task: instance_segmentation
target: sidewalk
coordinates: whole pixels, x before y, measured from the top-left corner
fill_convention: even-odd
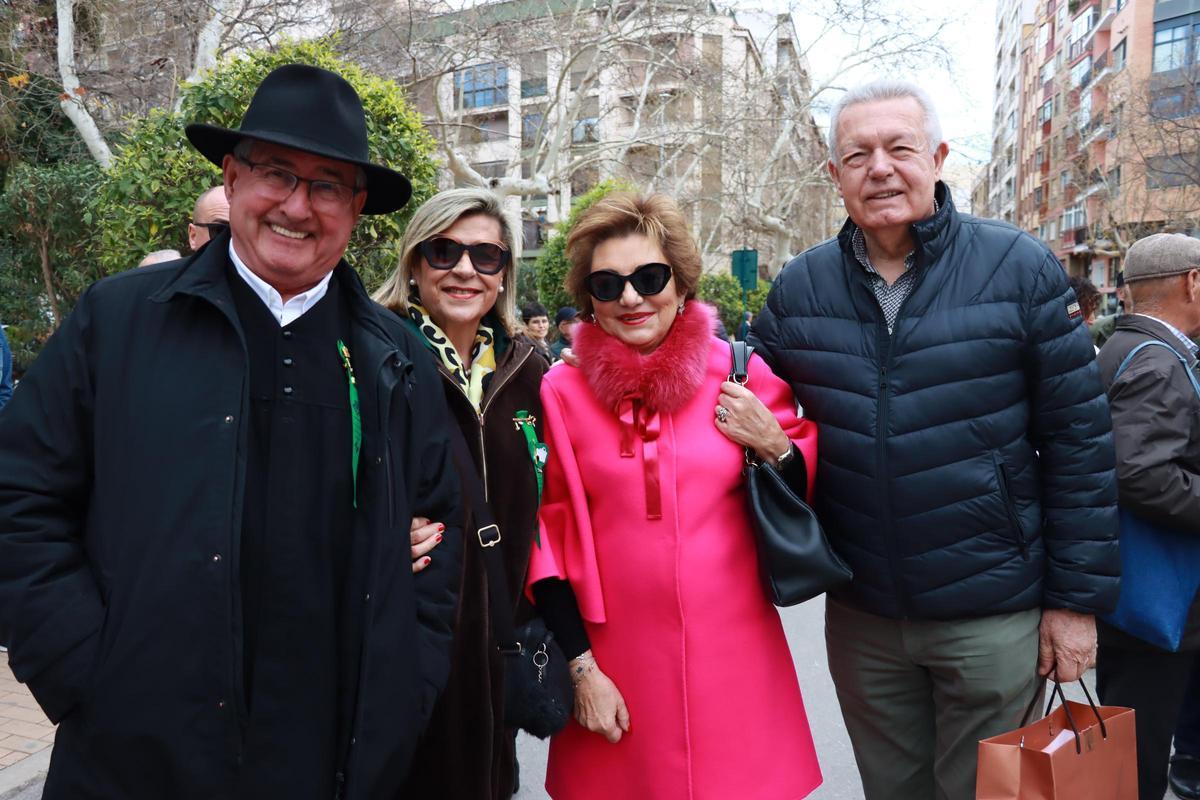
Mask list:
[[[0,770],[21,762],[33,755],[51,747],[56,729],[47,719],[24,685],[18,683],[9,669],[7,651],[0,654]]]

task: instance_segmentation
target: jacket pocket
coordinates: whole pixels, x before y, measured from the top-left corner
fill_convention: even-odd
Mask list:
[[[1023,529],[1011,491],[1007,466],[996,451],[991,452],[1000,496],[1009,520],[1010,526],[1016,538],[1018,548],[1023,559],[1030,560],[1029,549]]]

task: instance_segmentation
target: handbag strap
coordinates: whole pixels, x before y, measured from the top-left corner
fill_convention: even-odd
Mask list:
[[[728,380],[743,386],[748,382],[748,364],[754,348],[742,340],[736,340],[730,343],[731,353],[731,367]],[[746,466],[755,466],[759,461],[754,452],[749,448],[743,448]]]
[[[500,548],[501,534],[485,499],[481,481],[460,429],[452,425],[451,437],[462,488],[462,496],[470,513],[464,515],[464,520],[469,518],[476,527],[475,537],[465,536],[465,547],[479,546],[487,577],[489,614],[493,636],[500,651],[505,654],[520,653],[521,645],[516,636],[513,614],[509,599],[508,582]]]
[[[729,376],[730,381],[743,385],[748,381],[748,366],[750,358],[755,349],[744,341],[735,341],[730,343],[731,351],[731,370]]]
[[[1200,380],[1189,366],[1187,360],[1172,346],[1159,340],[1153,339],[1141,343],[1134,347],[1125,357],[1114,374],[1113,381],[1117,379],[1129,364],[1137,353],[1150,346],[1159,346],[1165,348],[1183,364],[1184,370],[1197,394],[1200,398]]]

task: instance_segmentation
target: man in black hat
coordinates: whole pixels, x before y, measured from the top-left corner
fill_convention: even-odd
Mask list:
[[[447,458],[446,414],[434,364],[397,319],[372,302],[342,257],[359,213],[390,213],[406,203],[411,189],[403,175],[369,162],[363,108],[350,84],[326,70],[290,64],[264,78],[238,131],[193,124],[186,131],[194,146],[222,168],[231,228],[189,259],[122,273],[94,284],[30,370],[0,422],[0,639],[11,647],[11,666],[58,727],[45,798],[394,798],[402,784],[415,741],[445,680],[461,540],[456,482]],[[416,515],[442,522],[444,540],[428,568],[412,573],[408,530]]]

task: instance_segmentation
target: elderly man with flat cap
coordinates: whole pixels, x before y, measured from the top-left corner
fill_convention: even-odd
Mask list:
[[[1134,313],[1118,317],[1113,335],[1102,348],[1097,359],[1110,402],[1117,457],[1118,488],[1122,507],[1143,519],[1200,538],[1200,394],[1195,337],[1200,336],[1200,240],[1180,234],[1156,234],[1133,243],[1126,256],[1125,279],[1133,300]],[[1101,621],[1098,626],[1097,686],[1102,702],[1136,709],[1139,798],[1161,800],[1166,790],[1171,741],[1200,647],[1200,599],[1193,601],[1178,653],[1166,651]]]
[[[342,256],[359,215],[395,212],[410,198],[410,184],[401,174],[369,162],[363,105],[347,81],[326,70],[289,64],[263,79],[237,131],[191,124],[188,139],[223,171],[231,227],[190,259],[121,273],[92,285],[29,372],[0,422],[0,638],[11,646],[11,668],[58,726],[45,798],[288,798],[395,798],[402,784],[415,741],[446,678],[461,540],[456,480],[447,455],[446,414],[434,364],[397,318],[373,303]],[[416,515],[445,523],[444,539],[429,567],[414,575],[408,533]]]

